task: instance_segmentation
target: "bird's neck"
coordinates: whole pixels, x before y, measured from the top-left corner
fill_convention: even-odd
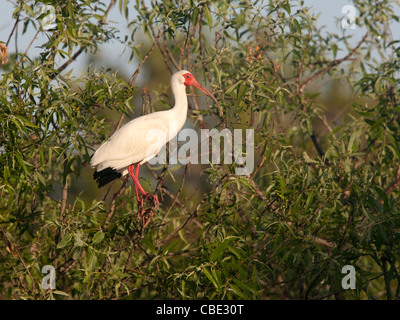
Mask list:
[[[188,108],[188,101],[186,93],[185,86],[177,84],[173,82],[171,88],[174,97],[175,103],[174,108],[161,112],[163,112],[163,116],[164,122],[168,122],[169,129],[168,134],[170,140],[177,135],[184,125],[186,121]]]
[[[175,103],[174,107],[169,111],[171,118],[172,122],[175,123],[177,131],[176,133],[178,133],[184,125],[186,121],[187,117],[188,107],[188,100],[186,92],[186,87],[183,85],[179,85],[173,84],[171,87],[172,92],[174,97]]]
[[[186,87],[181,85],[177,85],[173,84],[171,88],[174,98],[175,104],[173,108],[173,110],[180,114],[186,118],[187,114],[188,106],[188,101],[186,91]]]

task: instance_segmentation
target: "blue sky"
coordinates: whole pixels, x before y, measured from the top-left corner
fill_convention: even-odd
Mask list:
[[[305,5],[313,8],[313,14],[321,13],[318,22],[318,26],[325,26],[326,30],[330,32],[334,32],[338,34],[342,33],[340,20],[346,15],[341,10],[347,5],[352,5],[351,1],[345,0],[305,0]],[[126,74],[132,74],[137,67],[135,63],[128,63],[129,53],[122,54],[123,50],[123,45],[116,43],[103,46],[101,52],[104,56],[112,56],[114,61],[116,58],[121,62],[121,66]],[[0,40],[6,42],[13,26],[12,14],[14,7],[10,0],[7,0],[3,2],[2,10],[0,10]],[[122,34],[120,39],[123,39],[123,35],[128,32],[125,20],[121,15],[119,11],[118,6],[114,6],[110,13],[110,19],[115,21],[115,26],[119,25],[118,21],[122,21],[120,29]],[[31,28],[29,33],[21,36],[22,24],[19,29],[18,46],[20,52],[26,49],[34,35],[35,31]],[[360,40],[366,31],[356,26],[356,28],[345,31],[352,34],[354,43]],[[82,54],[74,65],[74,73],[78,75],[77,70],[86,71],[81,69],[85,64],[85,58]],[[42,43],[46,39],[41,33],[29,52],[29,56],[39,51],[34,48]],[[15,52],[14,36],[9,45],[9,52]],[[400,26],[393,26],[393,34],[400,34]],[[116,46],[120,46],[120,50],[116,50]],[[115,57],[116,51],[119,57]]]

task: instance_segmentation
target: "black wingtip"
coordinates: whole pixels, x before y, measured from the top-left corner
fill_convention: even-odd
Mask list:
[[[122,175],[121,173],[114,169],[110,167],[107,168],[100,171],[95,171],[93,175],[93,177],[96,181],[98,185],[98,189],[113,181],[121,177]]]

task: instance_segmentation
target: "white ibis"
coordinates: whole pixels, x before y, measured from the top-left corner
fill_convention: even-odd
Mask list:
[[[171,82],[171,88],[175,102],[175,106],[169,110],[156,112],[138,117],[130,121],[119,129],[104,143],[98,148],[91,159],[91,166],[97,168],[93,176],[97,183],[99,188],[118,178],[119,178],[129,173],[133,180],[136,196],[138,203],[138,218],[142,219],[144,227],[148,224],[153,213],[151,209],[146,212],[143,209],[143,199],[151,199],[154,203],[153,209],[157,209],[159,203],[156,195],[150,195],[145,192],[139,181],[139,174],[140,166],[147,161],[156,156],[162,147],[169,141],[176,136],[183,126],[187,117],[188,101],[186,93],[186,86],[192,86],[200,90],[209,96],[218,104],[214,96],[204,87],[197,81],[191,73],[185,70],[182,70],[172,75]],[[154,132],[160,133],[159,136],[148,139]],[[175,125],[171,126],[172,121]]]

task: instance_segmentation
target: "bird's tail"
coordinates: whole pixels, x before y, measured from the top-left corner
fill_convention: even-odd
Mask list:
[[[98,185],[99,189],[100,188],[109,183],[121,177],[122,175],[121,173],[114,169],[110,167],[109,167],[99,171],[95,171],[93,175],[93,177],[96,181]]]

